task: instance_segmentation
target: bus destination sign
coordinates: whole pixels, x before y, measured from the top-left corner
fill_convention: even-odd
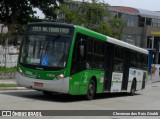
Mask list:
[[[70,29],[69,28],[57,27],[43,26],[30,26],[29,31],[38,32],[46,32],[55,33],[68,34],[70,33]]]

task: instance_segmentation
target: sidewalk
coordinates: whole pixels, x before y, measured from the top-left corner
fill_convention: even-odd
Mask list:
[[[152,83],[160,82],[160,79],[159,78],[151,77],[149,74],[148,79],[146,83],[146,85]]]
[[[17,84],[15,79],[0,79],[0,85],[5,84],[3,85],[12,84],[10,85],[14,84],[12,85],[16,84],[15,85]],[[15,87],[0,87],[0,90],[24,90],[28,88],[23,87],[19,87],[13,86]]]

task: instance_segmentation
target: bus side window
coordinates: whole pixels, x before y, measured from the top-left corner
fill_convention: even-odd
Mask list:
[[[114,68],[113,66],[114,72],[123,72],[123,48],[119,47],[115,47],[115,51],[114,62]]]
[[[80,71],[83,70],[87,69],[86,68],[86,56],[87,52],[86,54],[87,50],[87,41],[83,38],[81,38],[79,42],[79,47],[78,45],[79,50],[79,54],[78,52],[79,56],[78,57],[80,61],[79,62]],[[83,52],[83,53],[82,54],[82,52]]]
[[[90,69],[94,66],[92,66],[93,62],[92,63],[93,53],[93,39],[88,37],[87,42],[87,57],[86,61],[87,63],[87,67],[85,68]]]
[[[136,64],[137,59],[136,52],[132,51],[131,50],[130,59],[130,67],[135,68],[137,67],[137,62]]]
[[[142,54],[138,53],[137,54],[137,68],[142,69]]]
[[[93,55],[93,59],[92,62],[93,60],[92,66],[93,64],[93,68],[98,69],[103,69],[104,67],[104,43],[102,41],[94,40],[94,48]]]
[[[144,70],[148,70],[148,56],[147,55],[143,55],[142,60],[143,71]]]

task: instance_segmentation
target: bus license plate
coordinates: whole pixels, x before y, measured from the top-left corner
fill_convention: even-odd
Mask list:
[[[34,86],[41,87],[43,87],[43,83],[38,82],[34,82]]]

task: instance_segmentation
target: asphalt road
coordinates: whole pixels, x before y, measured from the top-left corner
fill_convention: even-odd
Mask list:
[[[96,96],[94,100],[88,101],[82,96],[73,96],[62,94],[53,94],[53,96],[48,98],[48,97],[43,96],[42,92],[31,90],[14,90],[0,91],[0,110],[160,110],[160,82],[155,82],[157,83],[148,84],[144,90],[138,92],[133,96],[129,96],[131,95],[125,93],[105,94],[100,94]],[[138,117],[138,116],[133,117],[129,116],[126,117],[122,116],[105,116],[107,117],[101,116],[99,117],[97,116],[93,117],[83,117],[84,118],[95,118],[102,119],[100,118],[109,119],[159,119],[160,117],[160,116],[156,116],[152,117],[152,116],[147,117],[147,116],[143,117],[143,116]],[[76,119],[83,118],[81,117],[83,116],[77,117],[79,116],[73,116],[69,117],[65,117],[65,119],[78,118]],[[64,118],[63,116],[53,117],[59,119]],[[33,117],[38,119],[40,117]],[[52,117],[46,117],[49,118],[54,118]],[[18,119],[17,117],[14,118]]]

